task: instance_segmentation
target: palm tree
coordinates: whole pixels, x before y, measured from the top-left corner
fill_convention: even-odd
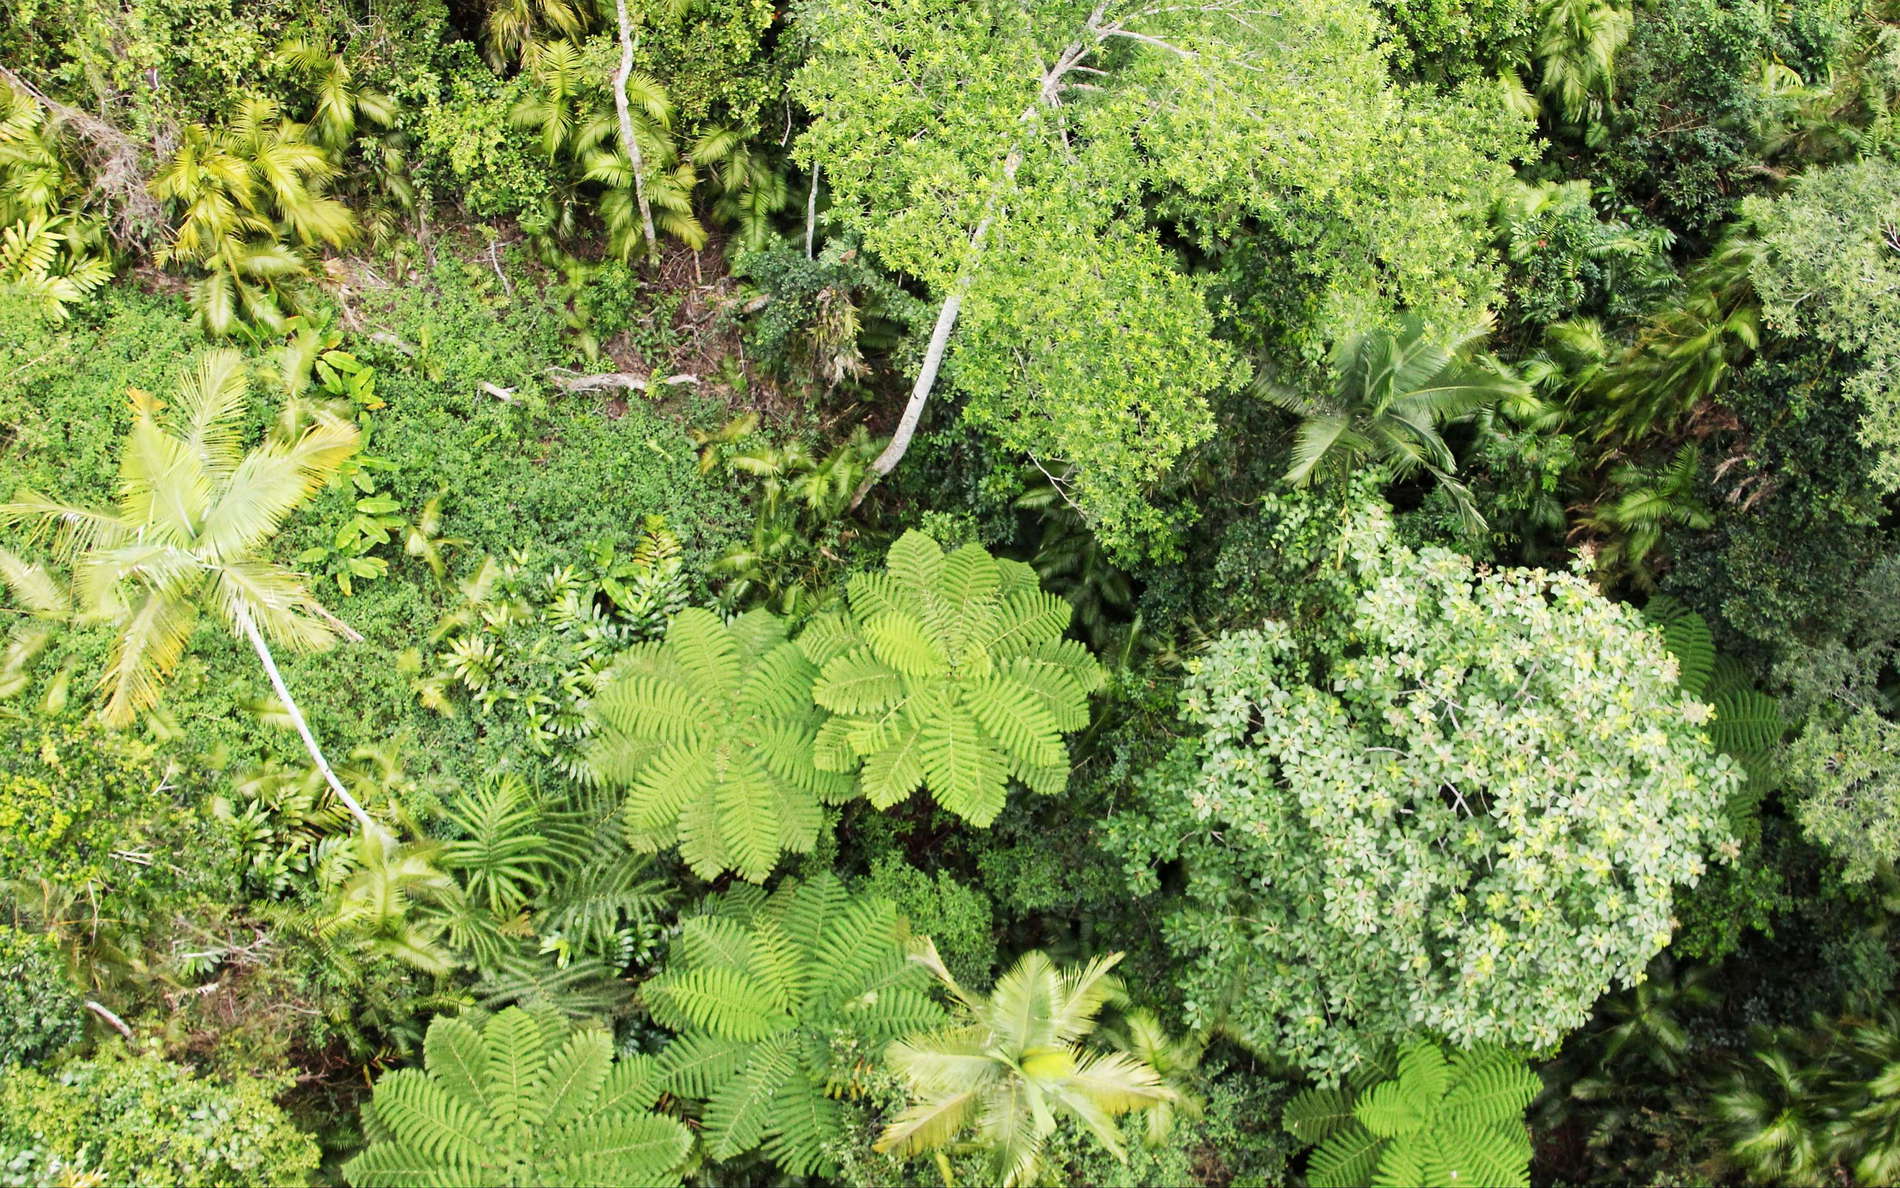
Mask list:
[[[1649,467],[1632,462],[1619,463],[1609,474],[1609,486],[1597,503],[1578,519],[1572,535],[1593,534],[1602,538],[1596,555],[1597,570],[1608,579],[1628,574],[1644,589],[1654,588],[1654,577],[1649,562],[1670,527],[1701,531],[1711,527],[1715,519],[1703,499],[1699,448],[1695,442],[1684,443],[1669,460]]]
[[[1207,1046],[1206,1035],[1170,1036],[1152,1011],[1145,1008],[1125,1009],[1118,1027],[1104,1029],[1104,1036],[1112,1046],[1153,1069],[1176,1094],[1174,1101],[1164,1101],[1145,1111],[1146,1143],[1157,1148],[1165,1141],[1177,1116],[1201,1118],[1205,1103],[1193,1087],[1200,1081],[1199,1066]]]
[[[1563,121],[1574,125],[1587,114],[1598,113],[1614,92],[1614,57],[1628,40],[1634,23],[1630,12],[1606,0],[1547,0],[1540,14],[1540,28],[1532,56],[1541,64],[1540,92],[1556,101]]]
[[[322,243],[339,247],[355,237],[358,225],[348,207],[323,193],[337,171],[329,153],[308,138],[308,127],[284,117],[274,101],[254,97],[241,102],[229,123],[217,130],[195,125],[184,128],[179,147],[152,178],[152,193],[178,207],[180,221],[160,256],[161,262],[184,261],[202,266],[209,273],[195,285],[191,301],[207,331],[218,336],[229,332],[240,306],[247,317],[276,331],[284,327],[282,281],[304,275],[308,267],[298,248]]]
[[[510,64],[528,66],[544,47],[539,37],[544,28],[570,40],[579,39],[589,26],[586,8],[563,0],[489,0],[482,27],[484,54],[497,71]]]
[[[1453,495],[1468,526],[1475,532],[1484,528],[1466,489],[1455,477],[1456,461],[1439,428],[1527,390],[1517,378],[1466,360],[1461,351],[1483,332],[1478,327],[1443,344],[1430,338],[1420,318],[1408,314],[1397,334],[1382,330],[1355,335],[1335,351],[1336,380],[1332,392],[1320,397],[1282,387],[1261,376],[1254,388],[1266,400],[1300,418],[1287,480],[1303,486],[1325,471],[1340,478],[1368,460],[1385,465],[1399,478],[1424,469]]]
[[[1080,969],[1059,970],[1040,950],[1025,954],[985,997],[963,989],[948,971],[930,940],[924,939],[914,958],[937,977],[956,1002],[962,1020],[948,1028],[891,1045],[886,1061],[909,1086],[914,1102],[891,1121],[875,1149],[910,1154],[947,1147],[973,1121],[977,1130],[974,1145],[991,1151],[991,1181],[1008,1188],[1028,1182],[1039,1170],[1043,1145],[1055,1129],[1058,1112],[1078,1120],[1112,1153],[1125,1160],[1125,1151],[1112,1116],[1176,1101],[1177,1095],[1153,1068],[1126,1053],[1084,1049],[1080,1041],[1094,1029],[1098,1012],[1120,991],[1108,972],[1122,959],[1120,953],[1099,957]]]
[[[360,444],[357,426],[320,410],[241,455],[238,435],[249,395],[242,359],[234,350],[210,351],[180,389],[173,413],[160,424],[160,404],[150,393],[133,389],[134,423],[122,449],[117,508],[100,510],[64,503],[24,488],[0,508],[0,524],[32,519],[57,527],[54,549],[73,564],[80,606],[120,621],[104,678],[104,720],[120,727],[157,700],[161,683],[183,657],[200,608],[210,608],[253,646],[285,711],[337,798],[369,832],[376,827],[331,769],[283,680],[266,639],[301,653],[326,647],[339,631],[359,639],[314,599],[302,576],[264,557],[284,518],[329,481]]]

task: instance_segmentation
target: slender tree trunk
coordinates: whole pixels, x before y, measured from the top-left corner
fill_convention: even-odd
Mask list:
[[[961,303],[975,277],[992,226],[1003,205],[1002,196],[1013,186],[1025,152],[1020,143],[1004,157],[1001,182],[971,236],[963,270],[956,278],[939,311],[927,350],[909,399],[888,445],[871,464],[870,472],[855,491],[847,510],[856,510],[877,480],[890,473],[904,457],[935,383],[950,338],[960,314]],[[1082,35],[1068,46],[1039,81],[1037,97],[1018,117],[1019,124],[1030,125],[1040,110],[1057,106],[1062,79],[1109,34],[1100,26],[1107,6],[1098,4],[1084,25]]]
[[[626,0],[616,0],[620,61],[615,75],[614,92],[616,111],[620,135],[630,158],[635,198],[641,218],[648,262],[657,266],[659,253],[652,214],[645,186],[643,157],[634,135],[627,90],[633,62],[631,23]]]
[[[329,765],[283,679],[265,640],[248,612],[240,611],[239,617],[242,628],[257,654],[280,701],[317,767],[335,794],[368,835],[374,835],[383,832],[342,784]]]
[[[814,259],[816,203],[816,196],[822,167],[814,161],[808,194],[806,218],[805,251],[808,259]]]

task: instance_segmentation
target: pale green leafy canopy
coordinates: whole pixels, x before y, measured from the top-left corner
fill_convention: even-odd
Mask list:
[[[1152,886],[1158,864],[1182,861],[1188,883],[1163,925],[1196,1026],[1221,1026],[1247,1046],[1281,1055],[1327,1083],[1404,1037],[1429,1032],[1464,1046],[1489,1041],[1548,1051],[1614,986],[1631,984],[1671,938],[1677,884],[1695,884],[1712,858],[1737,853],[1724,816],[1741,774],[1707,739],[1708,705],[1683,697],[1674,660],[1630,608],[1609,602],[1579,576],[1535,570],[1478,571],[1470,559],[1435,548],[1415,552],[1388,541],[1351,558],[1360,588],[1343,623],[1297,636],[1281,622],[1220,638],[1203,656],[1182,697],[1185,724],[1202,732],[1149,775],[1141,810],[1114,818],[1108,830],[1138,889]]]
[[[918,947],[916,959],[936,976],[956,1001],[959,1017],[951,1026],[892,1045],[886,1059],[910,1089],[913,1103],[891,1120],[875,1147],[910,1154],[945,1147],[973,1125],[976,1145],[989,1151],[992,1181],[1008,1187],[1033,1181],[1041,1167],[1043,1147],[1061,1113],[1075,1119],[1118,1159],[1126,1156],[1113,1116],[1175,1102],[1179,1096],[1152,1066],[1125,1052],[1097,1050],[1083,1045],[1103,1007],[1120,993],[1110,973],[1122,954],[1101,956],[1080,967],[1059,968],[1041,951],[1026,953],[986,996],[972,993],[956,983],[927,938]]]
[[[1316,1147],[1309,1159],[1306,1181],[1314,1188],[1477,1188],[1528,1188],[1531,1145],[1522,1114],[1543,1088],[1540,1080],[1517,1055],[1489,1046],[1446,1056],[1435,1043],[1421,1042],[1407,1046],[1394,1070],[1369,1064],[1345,1087],[1309,1089],[1293,1099],[1284,1112],[1283,1125],[1306,1145]]]
[[[1752,260],[1750,278],[1761,299],[1765,324],[1784,336],[1818,340],[1855,356],[1844,391],[1861,405],[1860,440],[1878,453],[1871,479],[1888,491],[1900,489],[1900,256],[1894,251],[1894,228],[1900,224],[1900,165],[1872,159],[1810,171],[1794,181],[1788,193],[1773,199],[1757,197],[1746,200],[1743,212],[1753,222],[1763,248]]]
[[[612,1036],[597,1027],[573,1028],[556,1013],[512,1007],[489,1018],[437,1018],[425,1037],[425,1067],[400,1069],[380,1077],[364,1113],[367,1147],[342,1168],[345,1179],[357,1188],[483,1188],[532,1185],[679,1184],[678,1170],[691,1146],[691,1133],[678,1121],[648,1112],[661,1093],[655,1058],[641,1053],[615,1058]]]
[[[814,767],[811,749],[822,715],[811,703],[811,685],[817,669],[786,637],[784,621],[764,610],[751,611],[728,624],[696,607],[679,613],[663,641],[635,646],[615,662],[591,708],[600,725],[587,756],[591,769],[603,782],[627,788],[624,809],[629,840],[636,849],[652,851],[677,841],[683,860],[708,881],[729,870],[754,883],[767,878],[782,852],[811,852],[822,820],[821,803],[839,803],[854,794],[849,777]]]
[[[944,1014],[927,995],[925,973],[907,958],[900,938],[901,920],[888,900],[849,897],[836,877],[827,872],[802,884],[790,879],[768,898],[761,889],[742,885],[707,900],[702,913],[684,920],[664,972],[641,987],[654,1020],[681,1033],[660,1055],[661,1083],[668,1093],[704,1101],[703,1137],[709,1156],[722,1161],[759,1148],[789,1175],[829,1174],[833,1163],[823,1150],[844,1124],[829,1087],[848,1082],[853,1070],[835,1065],[834,1050],[854,1050],[861,1059],[903,1034],[941,1024]]]
[[[841,773],[861,769],[861,789],[877,808],[891,807],[925,786],[946,810],[986,827],[1001,810],[1011,777],[1042,794],[1059,794],[1067,784],[1068,756],[1061,736],[1088,723],[1087,695],[1101,684],[1100,668],[1082,644],[1063,639],[1072,611],[1067,601],[1039,589],[1033,569],[1021,563],[995,559],[974,543],[946,554],[932,538],[912,530],[891,547],[885,572],[856,575],[848,584],[848,612],[821,619],[800,635],[799,646],[820,671],[811,696],[834,715],[819,731],[813,756],[820,767]]]
[[[946,377],[967,396],[965,418],[1045,464],[1067,463],[1077,501],[1108,548],[1124,553],[1155,544],[1166,518],[1145,492],[1179,457],[1215,431],[1204,397],[1232,379],[1233,355],[1217,339],[1203,289],[1149,222],[1155,212],[1203,249],[1218,253],[1243,228],[1285,242],[1291,270],[1322,288],[1299,348],[1316,354],[1318,340],[1364,329],[1410,307],[1436,326],[1465,318],[1496,286],[1486,219],[1525,132],[1493,95],[1473,91],[1438,101],[1391,85],[1375,5],[1362,0],[1266,5],[1253,0],[970,3],[966,0],[803,0],[790,27],[810,48],[791,90],[814,119],[794,149],[803,163],[820,169],[835,201],[833,212],[885,266],[920,279],[936,300],[967,298],[949,349]]]

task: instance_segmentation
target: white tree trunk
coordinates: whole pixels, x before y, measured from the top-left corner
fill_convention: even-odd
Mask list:
[[[263,636],[248,612],[240,609],[238,617],[244,633],[254,648],[281,703],[303,741],[311,758],[335,794],[368,835],[374,835],[383,832],[344,786],[329,765],[285,683]]]
[[[620,135],[630,159],[636,203],[641,217],[649,264],[658,264],[659,252],[651,210],[645,187],[643,158],[634,134],[627,91],[633,60],[630,18],[626,0],[616,0],[620,62],[615,75],[614,92],[616,111]]]
[[[1004,157],[1001,183],[972,233],[963,268],[941,306],[926,353],[911,394],[890,442],[871,465],[870,471],[854,493],[848,510],[856,510],[878,479],[890,473],[906,453],[932,389],[960,313],[961,303],[978,270],[992,225],[1004,205],[1003,196],[1013,186],[1025,153],[1019,141]],[[1032,129],[1040,109],[1057,107],[1063,78],[1114,31],[1100,26],[1107,6],[1105,2],[1094,9],[1084,25],[1081,36],[1069,45],[1039,81],[1036,99],[1018,116],[1018,122]]]

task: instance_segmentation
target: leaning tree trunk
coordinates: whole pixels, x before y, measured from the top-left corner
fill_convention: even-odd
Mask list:
[[[310,756],[336,796],[368,834],[373,835],[382,832],[355,798],[346,789],[330,767],[283,679],[265,640],[248,611],[240,610],[238,617],[244,633],[254,648],[280,701],[305,745]]]
[[[1001,195],[1013,186],[1025,153],[1021,141],[1004,156],[1001,183],[972,233],[961,273],[955,278],[940,310],[921,366],[911,394],[890,442],[872,463],[868,474],[855,491],[847,510],[856,510],[877,480],[890,473],[905,455],[935,383],[951,335],[960,315],[962,301],[974,279],[993,224],[1002,206]],[[1094,50],[1111,31],[1100,26],[1106,10],[1106,3],[1097,6],[1084,24],[1082,35],[1069,45],[1039,81],[1037,97],[1019,116],[1017,122],[1031,128],[1040,110],[1057,106],[1063,78]]]
[[[642,224],[648,263],[658,265],[659,253],[652,213],[645,186],[643,158],[634,134],[627,89],[633,62],[631,23],[626,0],[616,0],[620,62],[615,74],[614,93],[619,132],[630,158],[634,193]]]

